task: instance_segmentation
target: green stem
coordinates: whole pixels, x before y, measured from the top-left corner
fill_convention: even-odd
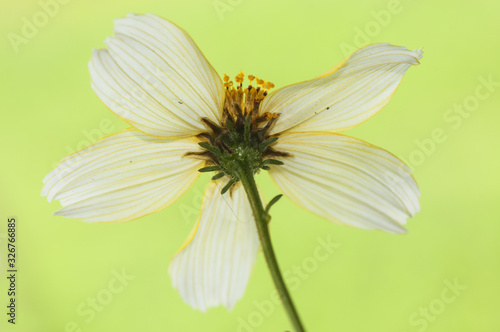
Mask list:
[[[243,162],[240,162],[238,172],[239,177],[246,192],[254,215],[261,244],[270,272],[283,304],[291,322],[296,332],[303,332],[305,331],[286,286],[280,271],[278,264],[272,245],[268,225],[270,219],[270,215],[264,209],[253,174],[249,168],[245,166]]]

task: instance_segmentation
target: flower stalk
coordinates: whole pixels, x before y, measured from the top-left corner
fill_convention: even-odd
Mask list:
[[[238,161],[238,175],[247,195],[255,220],[263,252],[274,283],[284,307],[293,326],[296,332],[303,332],[305,331],[291,297],[288,291],[280,270],[273,248],[268,227],[270,219],[269,210],[270,204],[266,210],[261,200],[255,180],[253,172],[246,166],[244,162]],[[274,203],[280,198],[273,199]]]

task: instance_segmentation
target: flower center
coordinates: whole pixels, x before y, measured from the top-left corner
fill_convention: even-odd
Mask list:
[[[236,85],[225,73],[223,78],[225,89],[224,115],[227,116],[231,115],[234,118],[242,115],[244,116],[249,115],[256,117],[258,113],[259,106],[263,99],[266,97],[269,90],[274,87],[274,84],[255,77],[256,76],[250,75],[248,76],[249,84],[246,88],[243,88],[244,76],[244,72],[239,72],[241,73],[235,76]],[[256,87],[252,86],[254,79],[256,83]]]
[[[206,151],[188,153],[187,155],[204,159],[206,163],[205,167],[201,168],[199,172],[208,172],[213,171],[217,172],[212,179],[217,180],[225,176],[229,178],[229,182],[221,192],[224,193],[239,181],[239,171],[243,167],[253,174],[257,173],[260,169],[269,170],[269,165],[283,165],[282,161],[273,158],[278,157],[285,157],[289,154],[275,150],[273,146],[279,138],[275,135],[271,136],[270,131],[278,119],[279,114],[266,113],[259,115],[259,108],[260,104],[274,84],[249,75],[250,84],[243,90],[244,73],[240,72],[235,78],[236,85],[226,74],[223,79],[225,88],[225,100],[221,122],[217,124],[206,118],[201,119],[208,131],[197,135],[201,142],[197,143]],[[257,87],[251,85],[255,79]]]

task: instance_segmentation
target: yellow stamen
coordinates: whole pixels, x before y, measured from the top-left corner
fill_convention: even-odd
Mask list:
[[[228,75],[224,74],[223,79],[226,90],[225,108],[231,117],[236,118],[238,113],[241,112],[244,116],[251,114],[256,111],[257,107],[267,94],[268,90],[274,87],[273,83],[260,79],[252,75],[248,75],[249,85],[245,88],[243,88],[243,83],[245,79],[245,75],[243,71],[239,71],[241,72],[234,77],[235,85]],[[258,88],[253,87],[252,84],[255,79],[256,81]]]
[[[244,79],[244,72],[242,71],[241,70],[239,74],[235,76],[235,81],[240,84],[238,85],[241,86]]]
[[[268,90],[274,87],[274,84],[270,82],[265,82],[264,87],[264,88]]]
[[[275,113],[265,113],[266,120],[270,120],[274,118],[277,118],[277,114]]]

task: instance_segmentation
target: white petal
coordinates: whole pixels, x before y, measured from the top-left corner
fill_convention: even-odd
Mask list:
[[[255,224],[245,191],[241,186],[233,192],[231,198],[229,193],[220,196],[221,190],[226,181],[218,181],[218,183],[212,182],[206,191],[199,220],[192,234],[181,249],[172,260],[169,270],[174,287],[178,290],[183,300],[194,308],[204,311],[211,307],[222,305],[232,309],[235,304],[243,295],[254,264],[259,246],[259,240]]]
[[[126,121],[138,129],[150,135],[169,138],[194,136],[205,130],[200,118],[205,117],[219,123],[224,97],[224,92],[221,79],[186,32],[172,23],[153,15],[131,15],[115,21],[115,36],[106,41],[109,50],[95,50],[89,65],[93,88],[105,105]]]
[[[395,156],[384,150],[363,141],[343,135],[342,134],[314,133],[298,133],[283,135],[274,146],[276,150],[288,153],[292,156],[283,158],[284,166],[271,166],[270,175],[284,194],[297,204],[326,219],[343,224],[366,229],[378,229],[393,233],[406,232],[402,225],[419,210],[419,191],[408,167]]]
[[[404,74],[411,65],[417,65],[423,53],[419,50],[411,51],[405,48],[386,44],[375,44],[360,49],[344,62],[314,79],[288,86],[273,92],[262,102],[259,112],[282,113],[271,133],[279,133],[287,130],[291,132],[310,131],[327,131],[340,132],[356,126],[376,114],[390,99],[401,81]]]
[[[128,129],[113,135],[109,136],[78,152],[64,158],[58,166],[45,177],[41,196],[46,196],[49,202],[54,199],[59,200],[64,207],[55,214],[91,222],[115,222],[132,220],[160,210],[171,204],[185,192],[199,177],[197,169],[203,167],[204,161],[183,157],[186,152],[201,150],[194,139],[169,140],[150,137],[134,129]]]

